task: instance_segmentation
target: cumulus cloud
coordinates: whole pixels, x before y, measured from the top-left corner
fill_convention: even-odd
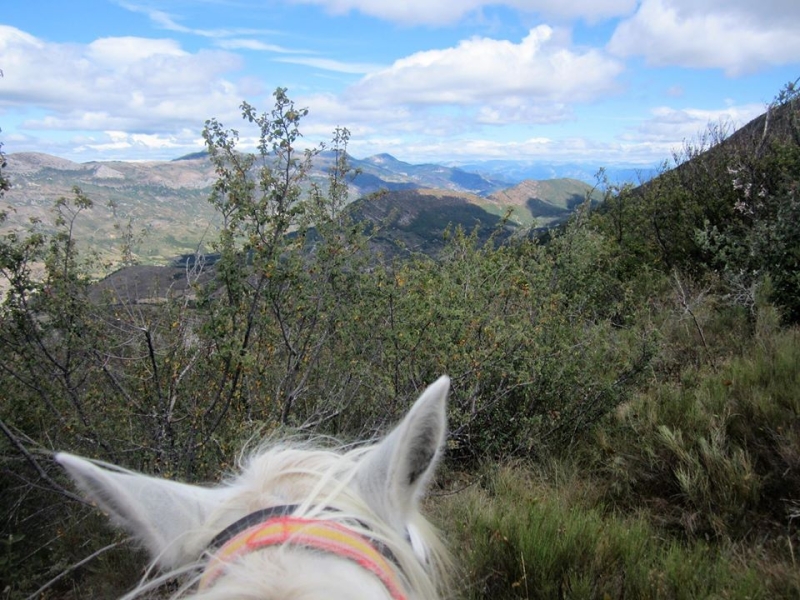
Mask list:
[[[796,34],[800,26],[800,4],[795,0],[768,0],[756,3],[749,0],[722,1],[718,0],[642,0],[636,13],[619,24],[608,45],[608,51],[622,57],[643,56],[650,65],[722,69],[728,76],[737,76],[754,72],[768,66],[794,63],[800,55],[800,37]]]
[[[601,163],[605,165],[619,164],[640,166],[648,169],[656,166],[660,160],[653,157],[668,157],[671,146],[644,141],[600,141],[577,137],[552,137],[536,136],[514,141],[503,141],[478,136],[460,140],[457,145],[447,141],[427,139],[411,140],[395,137],[386,137],[361,143],[353,147],[353,153],[357,156],[367,156],[381,152],[387,152],[402,159],[417,162],[469,161],[494,159],[553,162],[586,162],[590,164]]]
[[[624,141],[644,143],[668,144],[671,151],[681,141],[691,141],[696,139],[708,130],[709,126],[716,127],[729,134],[764,112],[765,106],[756,103],[713,110],[687,108],[681,109],[664,106],[657,107],[651,110],[651,117],[619,137]]]
[[[176,41],[168,39],[146,39],[126,36],[127,37],[102,38],[90,43],[86,49],[85,56],[95,64],[102,67],[116,68],[130,65],[156,57],[167,57],[180,58],[185,57],[189,54],[182,50]]]
[[[146,155],[154,150],[163,150],[175,153],[180,153],[188,147],[202,147],[203,141],[194,130],[184,130],[167,135],[161,134],[132,134],[126,131],[116,131],[110,130],[96,136],[83,139],[76,148],[76,152],[100,152],[107,155],[118,153],[127,154],[136,153],[142,155]]]
[[[548,129],[549,135],[544,135],[525,126],[532,122],[547,123],[572,116],[567,106],[548,107],[538,115],[525,115],[513,135],[500,134],[497,126],[508,122],[508,114],[516,107],[504,106],[499,117],[484,106],[470,114],[464,114],[465,109],[448,112],[420,110],[403,105],[376,105],[365,108],[354,107],[333,95],[316,95],[299,99],[301,104],[313,107],[305,127],[308,139],[327,140],[335,124],[346,124],[353,134],[348,147],[352,155],[360,157],[386,152],[412,162],[441,162],[447,160],[479,160],[492,158],[555,161],[604,161],[608,164],[619,163],[653,166],[661,159],[669,156],[676,143],[675,137],[654,141],[636,131],[622,139],[602,140],[560,135],[558,129]]]
[[[336,126],[346,126],[352,133],[351,143],[357,144],[367,138],[415,135],[449,137],[475,128],[473,120],[460,118],[458,114],[444,114],[437,112],[415,111],[409,106],[389,104],[376,104],[369,106],[356,106],[333,94],[315,94],[296,98],[298,105],[310,107],[310,111],[303,128],[306,138],[326,141]]]
[[[522,11],[542,15],[569,18],[581,18],[591,21],[628,14],[636,6],[636,0],[575,0],[568,2],[560,0],[406,0],[402,2],[381,0],[288,0],[298,4],[311,4],[321,6],[333,14],[343,14],[354,11],[385,20],[409,25],[418,24],[438,25],[454,23],[485,7],[502,5]]]
[[[463,106],[485,104],[497,111],[514,104],[513,113],[518,113],[523,107],[546,103],[559,103],[592,100],[615,90],[615,78],[624,70],[621,63],[594,49],[576,51],[569,48],[569,40],[565,33],[543,25],[531,30],[520,43],[504,40],[476,37],[459,43],[456,47],[419,52],[399,60],[388,68],[368,75],[348,91],[348,98],[356,105],[382,103],[423,105],[448,104]]]
[[[240,59],[235,55],[217,50],[202,50],[194,54],[183,50],[174,40],[125,37],[99,39],[89,44],[59,44],[43,41],[12,27],[0,26],[0,54],[3,58],[4,77],[1,84],[0,107],[29,115],[24,127],[31,129],[74,130],[126,130],[147,133],[157,130],[172,131],[187,127],[199,130],[205,118],[220,111],[222,106],[237,108],[242,96],[238,84],[226,78],[226,74],[240,68]]]
[[[453,146],[460,146],[459,136],[480,136],[483,128],[500,129],[508,125],[553,124],[574,118],[572,103],[578,100],[589,100],[616,90],[613,78],[622,68],[615,60],[607,61],[591,52],[580,54],[565,49],[566,38],[557,36],[548,27],[535,30],[521,43],[477,38],[448,49],[419,53],[395,62],[392,66],[368,75],[341,94],[316,94],[298,98],[298,104],[312,108],[304,131],[325,139],[335,125],[346,125],[353,133],[353,144],[363,137],[440,138],[450,140]]]

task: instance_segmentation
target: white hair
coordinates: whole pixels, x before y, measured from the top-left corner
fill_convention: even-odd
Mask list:
[[[209,542],[243,517],[270,507],[289,507],[293,517],[346,524],[347,529],[369,541],[389,558],[408,600],[436,600],[446,592],[449,558],[434,528],[419,512],[418,505],[442,452],[446,429],[445,405],[450,381],[444,376],[426,389],[399,425],[380,442],[354,449],[316,449],[307,444],[279,444],[261,448],[242,459],[239,474],[216,487],[202,487],[155,478],[63,453],[56,457],[83,491],[110,515],[113,522],[131,532],[149,551],[161,574],[146,580],[123,598],[139,598],[177,576],[183,583],[172,598],[279,600],[337,600],[376,599],[392,597],[380,579],[358,564],[334,553],[310,552],[307,548],[289,543],[249,552],[228,563],[219,578],[209,587],[198,589],[196,585],[210,559]]]

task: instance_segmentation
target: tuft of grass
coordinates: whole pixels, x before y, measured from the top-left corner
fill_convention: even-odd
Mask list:
[[[664,523],[681,530],[685,535],[739,539],[758,538],[765,530],[786,529],[792,507],[800,495],[800,330],[787,330],[758,334],[758,328],[751,348],[744,354],[730,360],[714,371],[686,367],[679,382],[663,382],[618,410],[612,420],[596,430],[594,468],[603,474],[609,500],[623,508],[650,506]]]
[[[795,598],[800,590],[800,577],[792,565],[745,555],[736,544],[721,545],[702,540],[680,541],[665,535],[642,513],[624,517],[595,504],[580,471],[575,471],[572,478],[554,477],[552,473],[536,475],[531,470],[517,466],[496,469],[484,475],[479,484],[437,502],[437,511],[457,553],[456,562],[463,566],[463,587],[456,592],[460,598],[596,599],[603,600],[638,598],[677,600],[703,598],[748,599],[771,598]]]

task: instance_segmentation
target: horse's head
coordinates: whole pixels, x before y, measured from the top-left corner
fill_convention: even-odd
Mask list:
[[[85,493],[111,516],[113,523],[128,530],[148,549],[155,563],[169,576],[188,575],[184,593],[199,598],[306,599],[435,598],[441,581],[445,555],[429,524],[418,511],[418,504],[440,456],[446,433],[446,400],[450,380],[444,376],[425,390],[406,416],[387,437],[373,445],[340,452],[279,444],[252,454],[237,477],[218,487],[202,487],[151,477],[63,453],[55,457]]]

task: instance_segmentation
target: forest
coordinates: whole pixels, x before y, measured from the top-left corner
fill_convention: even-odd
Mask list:
[[[800,95],[789,83],[759,120],[734,133],[714,125],[666,159],[658,176],[641,185],[619,184],[598,173],[599,206],[587,201],[566,224],[545,234],[533,229],[489,237],[450,227],[437,257],[411,252],[383,255],[369,243],[380,227],[366,227],[348,212],[348,129],[337,129],[325,149],[336,155],[326,186],[308,182],[309,167],[322,148],[299,151],[305,115],[280,87],[267,113],[242,103],[243,127],[253,128],[260,141],[255,154],[238,150],[240,133],[211,118],[202,133],[218,177],[209,200],[221,218],[213,266],[198,257],[186,264],[181,294],[165,289],[159,302],[127,302],[95,291],[99,257],[79,248],[72,229],[94,204],[80,189],[55,203],[53,229],[38,223],[0,237],[0,398],[0,596],[5,600],[32,598],[113,598],[134,586],[148,565],[144,556],[77,494],[51,457],[54,451],[68,451],[184,482],[216,482],[235,466],[242,448],[267,437],[322,435],[348,442],[372,439],[401,417],[420,390],[444,373],[452,378],[446,460],[425,506],[452,549],[459,575],[452,597],[566,599],[798,598],[800,494]],[[122,265],[136,264],[134,231],[123,223],[119,228]],[[14,182],[0,175],[0,194]]]

